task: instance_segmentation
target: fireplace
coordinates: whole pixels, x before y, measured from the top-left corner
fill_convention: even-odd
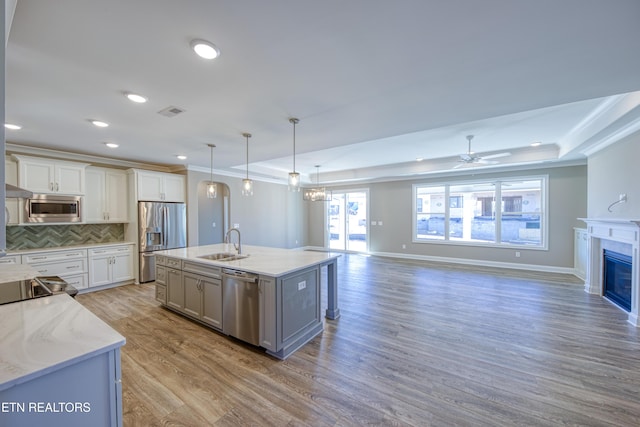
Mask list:
[[[603,293],[608,299],[628,312],[631,310],[632,263],[632,257],[620,253],[605,249],[603,252]]]
[[[628,312],[627,321],[635,326],[640,328],[640,219],[588,218],[581,218],[587,225],[587,249],[588,253],[585,280],[585,291],[595,295],[599,295],[613,302]],[[610,259],[605,260],[605,250],[607,255]],[[608,256],[614,254],[614,258]],[[604,283],[610,281],[610,285]]]

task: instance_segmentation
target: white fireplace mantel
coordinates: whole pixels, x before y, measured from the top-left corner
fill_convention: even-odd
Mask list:
[[[616,244],[619,252],[624,252],[632,257],[632,279],[631,310],[628,316],[628,322],[640,328],[639,317],[640,295],[640,260],[639,256],[640,240],[640,219],[578,218],[587,224],[587,249],[588,253],[585,286],[585,291],[593,294],[604,295],[603,282],[603,249]]]

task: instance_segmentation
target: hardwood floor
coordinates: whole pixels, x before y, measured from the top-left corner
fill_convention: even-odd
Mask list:
[[[128,339],[122,353],[124,426],[169,425],[200,426],[264,425],[331,426],[387,425],[536,426],[578,425],[595,426],[640,426],[640,331],[626,322],[626,314],[602,298],[585,293],[579,281],[572,276],[387,259],[344,254],[338,264],[340,319],[325,320],[324,332],[283,362],[254,348],[210,330],[160,307],[154,300],[153,284],[127,286],[78,296],[78,300]]]

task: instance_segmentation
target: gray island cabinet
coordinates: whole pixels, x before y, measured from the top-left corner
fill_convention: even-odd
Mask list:
[[[225,271],[232,270],[257,276],[258,299],[255,303],[257,313],[249,313],[249,317],[257,317],[259,346],[264,348],[272,356],[284,359],[323,331],[321,313],[321,269],[327,266],[327,318],[334,319],[340,317],[337,305],[337,255],[329,253],[248,246],[243,246],[243,258],[230,261],[212,260],[201,257],[218,253],[235,252],[232,245],[220,244],[170,250],[156,253],[156,299],[166,307],[224,333],[226,329],[223,323],[225,308],[232,311],[233,307],[225,307]]]
[[[68,295],[60,294],[0,306],[0,401],[0,426],[42,426],[55,427],[94,426],[117,427],[122,426],[122,389],[120,359],[120,350],[126,339]]]

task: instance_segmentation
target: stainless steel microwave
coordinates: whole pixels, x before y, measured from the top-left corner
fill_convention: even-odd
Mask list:
[[[25,205],[25,222],[36,223],[66,223],[81,222],[81,196],[65,196],[59,195],[39,194],[27,199]]]

